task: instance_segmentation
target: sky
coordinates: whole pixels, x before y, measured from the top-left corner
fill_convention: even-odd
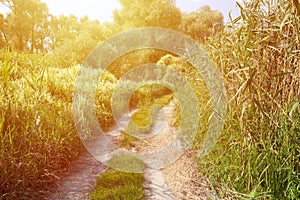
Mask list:
[[[84,16],[88,16],[92,20],[98,20],[103,23],[104,22],[109,22],[113,21],[113,10],[122,8],[117,0],[71,0],[40,0],[46,3],[48,7],[51,14],[58,16],[62,14],[67,15],[73,14],[80,18]],[[224,21],[228,23],[228,15],[229,11],[232,11],[232,16],[237,16],[239,12],[238,8],[235,4],[236,0],[176,0],[177,7],[179,7],[182,11],[187,12],[195,11],[196,10],[204,5],[209,5],[212,10],[217,10],[221,11],[224,17]],[[6,12],[5,11],[2,5],[0,5],[0,13]],[[243,1],[239,0],[237,1]]]

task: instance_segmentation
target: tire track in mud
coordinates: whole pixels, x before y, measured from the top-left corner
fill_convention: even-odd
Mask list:
[[[71,163],[72,167],[71,167],[70,171],[63,176],[61,181],[59,181],[58,186],[48,198],[44,198],[47,200],[88,200],[91,192],[94,187],[98,176],[106,171],[107,167],[94,158],[90,153],[86,152],[78,158],[78,159]]]
[[[209,190],[209,181],[197,171],[197,166],[193,159],[192,152],[189,150],[182,155],[176,162],[159,170],[149,168],[151,167],[146,167],[144,174],[145,178],[144,189],[145,195],[145,199],[150,200],[162,200],[185,199],[192,199],[196,200],[203,199],[218,199],[213,191]],[[59,183],[58,186],[46,200],[86,200],[90,199],[90,193],[95,186],[98,177],[109,168],[100,162],[88,152],[86,152],[73,162],[70,170],[62,179]],[[176,138],[177,131],[173,125],[175,109],[175,104],[173,99],[167,106],[164,106],[154,115],[152,127],[149,134],[154,135],[155,136],[146,142],[137,143],[139,153],[151,152],[162,148]],[[119,138],[121,130],[117,127],[113,127],[108,133]],[[97,148],[97,141],[94,148]]]

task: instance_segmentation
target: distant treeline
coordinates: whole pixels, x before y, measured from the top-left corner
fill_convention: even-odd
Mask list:
[[[68,66],[82,62],[89,52],[100,42],[105,40],[115,34],[129,29],[141,27],[162,27],[180,31],[190,36],[196,40],[202,42],[210,35],[222,29],[223,25],[223,17],[220,12],[211,10],[209,6],[200,7],[196,12],[184,13],[176,6],[175,0],[150,0],[146,1],[142,0],[120,0],[122,7],[120,10],[115,10],[113,14],[114,21],[101,24],[96,20],[91,20],[86,16],[79,19],[75,15],[57,17],[50,14],[48,10],[47,5],[39,0],[1,0],[0,4],[9,8],[10,12],[6,15],[0,14],[0,49],[8,48],[12,51],[38,53],[50,53],[54,55],[58,65],[63,66]]]

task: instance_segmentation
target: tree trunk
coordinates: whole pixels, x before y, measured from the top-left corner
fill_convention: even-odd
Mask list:
[[[23,51],[23,47],[24,49],[23,44],[23,38],[21,33],[18,33],[17,38],[18,36],[18,41],[17,48],[19,51]]]
[[[35,37],[34,24],[32,25],[32,29],[31,33],[32,31],[31,36],[31,52],[33,53],[34,52],[35,44]]]

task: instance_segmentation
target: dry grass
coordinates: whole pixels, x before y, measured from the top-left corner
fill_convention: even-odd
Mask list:
[[[210,39],[206,47],[222,72],[226,83],[228,99],[228,113],[225,130],[215,150],[203,161],[199,161],[202,170],[214,180],[216,185],[223,188],[223,195],[231,195],[249,199],[261,198],[266,199],[272,198],[277,199],[296,199],[300,198],[299,188],[300,182],[299,176],[300,172],[300,165],[299,161],[300,121],[299,103],[300,99],[300,70],[299,60],[300,38],[299,31],[300,17],[293,2],[288,0],[276,1],[252,0],[245,6],[240,5],[241,16],[232,20],[231,24],[220,34]]]
[[[58,179],[57,175],[70,167],[70,161],[78,156],[84,149],[77,133],[72,114],[72,98],[74,85],[79,68],[79,66],[66,69],[59,69],[47,67],[46,57],[22,54],[2,52],[1,56],[4,58],[0,65],[0,132],[0,198],[9,199],[28,199],[37,198],[44,193],[43,190],[48,186],[52,184]],[[110,107],[110,98],[115,78],[111,75],[107,75],[100,83],[96,94],[102,98],[96,100],[96,112],[101,120],[100,123],[105,129],[112,124],[112,114],[108,111]],[[101,96],[101,93],[106,94]]]

